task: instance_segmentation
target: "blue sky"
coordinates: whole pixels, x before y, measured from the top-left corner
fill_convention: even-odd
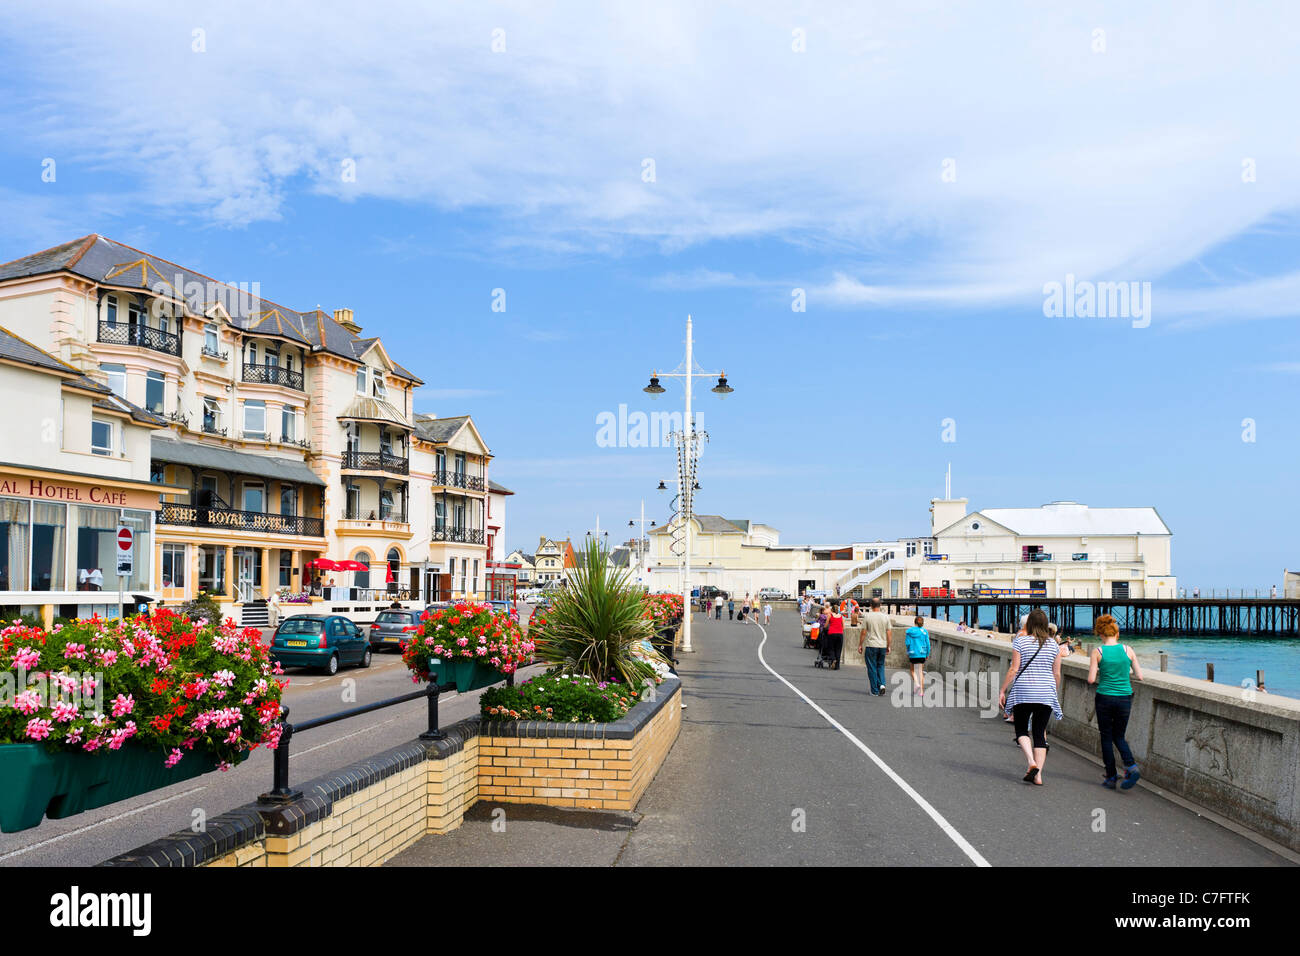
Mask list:
[[[444,415],[472,413],[495,453],[494,477],[514,490],[507,534],[512,547],[601,525],[623,533],[645,497],[649,516],[665,516],[654,484],[673,467],[670,450],[597,446],[599,413],[659,409],[640,391],[650,370],[680,363],[685,315],[694,314],[698,362],[728,372],[734,396],[700,396],[701,423],[710,433],[696,508],[775,524],[787,543],[826,543],[923,533],[949,461],[956,491],[975,508],[1029,506],[1064,498],[1104,506],[1155,505],[1174,532],[1174,570],[1187,587],[1268,587],[1296,556],[1300,269],[1300,144],[1292,117],[1300,67],[1287,38],[1300,33],[1300,11],[1288,4],[1089,4],[1051,15],[1032,3],[954,10],[939,4],[494,4],[355,4],[225,3],[16,4],[0,28],[0,257],[5,260],[96,231],[226,280],[258,283],[267,297],[299,309],[347,307],[427,382],[416,408]],[[1151,319],[1045,317],[1044,284],[1078,280],[1151,283]],[[506,311],[492,312],[493,289],[505,289]],[[793,290],[804,289],[806,312],[792,311]],[[42,181],[43,160],[55,160],[55,181]],[[943,420],[955,421],[956,441],[943,442]]]

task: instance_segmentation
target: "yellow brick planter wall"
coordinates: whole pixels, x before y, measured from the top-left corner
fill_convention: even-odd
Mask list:
[[[210,820],[205,834],[181,831],[105,862],[109,866],[377,866],[428,834],[445,833],[461,825],[465,812],[479,800],[603,810],[633,810],[657,772],[681,729],[680,682],[674,678],[661,686],[656,701],[638,703],[622,721],[609,724],[560,724],[533,722],[493,722],[482,725],[477,717],[456,723],[441,741],[415,741],[301,786],[301,796],[286,804],[251,804]]]

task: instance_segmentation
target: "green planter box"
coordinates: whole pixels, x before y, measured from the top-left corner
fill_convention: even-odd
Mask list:
[[[38,826],[44,817],[61,819],[187,780],[216,769],[217,760],[206,753],[190,752],[173,768],[164,767],[166,752],[128,744],[116,751],[49,751],[41,744],[0,744],[0,832],[14,832]]]
[[[492,685],[505,679],[505,675],[492,666],[483,664],[471,659],[455,659],[451,660],[437,660],[438,675],[437,679],[440,684],[454,682],[458,691],[462,693]]]

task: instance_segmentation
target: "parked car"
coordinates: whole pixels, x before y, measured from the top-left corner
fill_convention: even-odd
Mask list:
[[[758,593],[759,600],[778,600],[782,601],[789,600],[789,595],[784,591],[778,588],[772,587],[764,587]]]
[[[413,633],[406,629],[419,626],[422,612],[413,610],[399,610],[391,609],[379,612],[374,623],[369,626],[369,642],[372,649],[387,647],[399,649],[402,642],[410,639]]]
[[[720,595],[724,600],[729,598],[729,593],[713,585],[705,585],[698,589],[698,593],[692,591],[693,595],[698,598],[703,598],[711,601]]]
[[[495,610],[500,611],[505,611],[516,620],[518,620],[518,610],[514,602],[503,600],[492,600],[487,603]]]
[[[354,664],[364,667],[370,667],[372,656],[370,642],[359,626],[344,616],[307,614],[288,617],[275,630],[270,649],[271,658],[286,666],[301,666],[319,668],[334,675],[342,664]]]

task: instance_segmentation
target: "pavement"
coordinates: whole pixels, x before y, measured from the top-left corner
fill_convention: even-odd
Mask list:
[[[840,865],[1045,866],[1286,866],[1295,861],[1142,784],[1128,792],[1104,790],[1099,763],[1058,743],[1047,757],[1042,787],[1023,784],[1024,763],[1008,725],[973,708],[896,706],[911,693],[869,698],[863,668],[828,671],[812,667],[814,651],[803,649],[798,619],[793,611],[776,611],[768,628],[695,616],[693,631],[694,654],[679,654],[685,704],[681,735],[633,814],[614,814],[486,803],[476,804],[459,830],[426,837],[388,862],[387,866],[525,865],[650,866]],[[905,671],[890,671],[891,682],[908,680]]]

